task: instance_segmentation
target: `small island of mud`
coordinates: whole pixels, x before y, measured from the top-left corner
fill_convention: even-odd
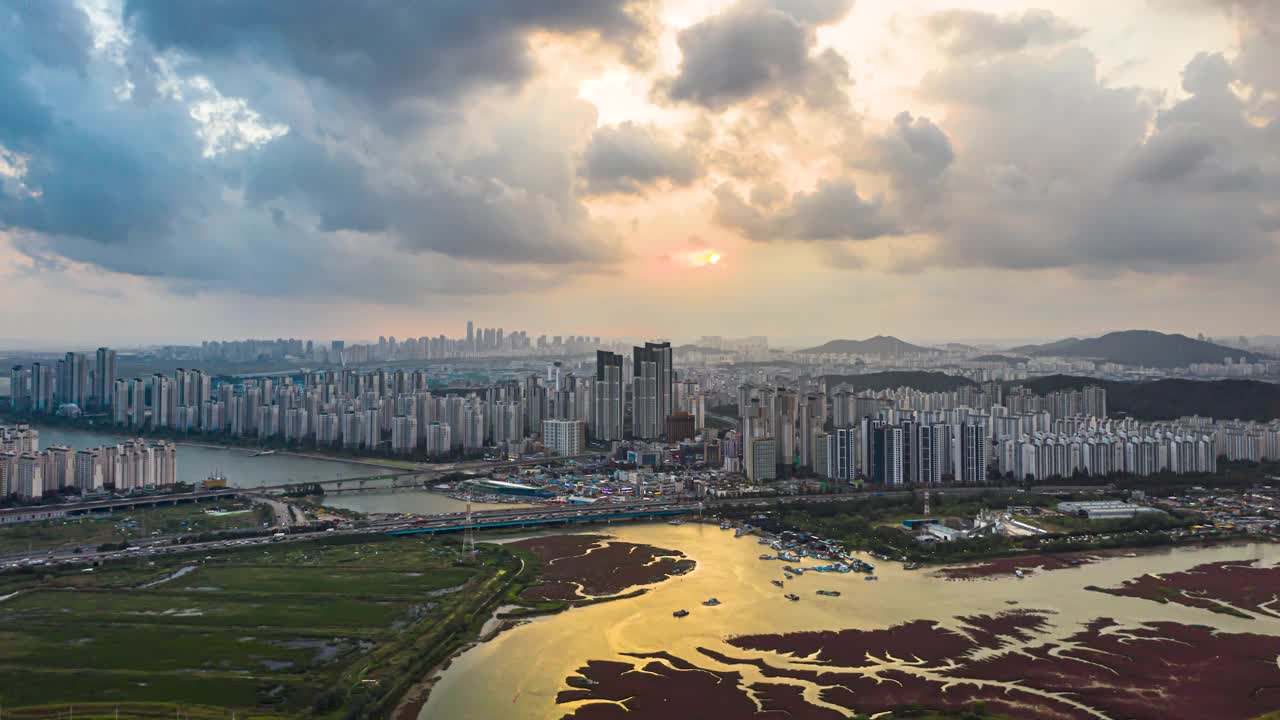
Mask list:
[[[612,596],[635,588],[689,572],[696,564],[682,552],[616,540],[601,535],[560,535],[532,538],[511,543],[534,554],[541,561],[540,582],[525,589],[520,597],[531,601],[554,600],[574,601]]]
[[[1273,619],[1280,618],[1280,567],[1257,566],[1257,560],[1249,561],[1229,561],[1201,564],[1184,571],[1160,575],[1148,574],[1126,581],[1120,587],[1106,588],[1091,586],[1086,589],[1118,596],[1142,598],[1162,603],[1175,603],[1245,618],[1264,617]]]
[[[1063,720],[1204,718],[1248,720],[1280,707],[1280,637],[1219,632],[1207,627],[1165,622],[1121,625],[1106,617],[1056,630],[1050,614],[1039,610],[954,618],[946,624],[921,619],[882,629],[744,636],[730,639],[724,652],[698,647],[700,657],[682,658],[664,652],[625,654],[620,659],[590,661],[571,676],[557,698],[568,720],[665,720],[672,717],[714,717],[720,720],[781,717],[842,718],[852,713],[875,714],[906,705],[955,710],[981,703],[988,712],[1025,720]]]
[[[949,580],[967,580],[1016,575],[1018,570],[1028,575],[1040,572],[1068,569],[1096,562],[1104,558],[1102,554],[1064,553],[1060,554],[1028,555],[1000,558],[974,564],[941,568],[934,573],[935,576]]]

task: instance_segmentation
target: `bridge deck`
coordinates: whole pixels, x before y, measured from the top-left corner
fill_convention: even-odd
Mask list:
[[[639,511],[580,516],[576,515],[566,515],[561,517],[487,522],[482,519],[475,520],[471,526],[475,529],[484,529],[508,527],[526,527],[536,525],[553,525],[571,523],[596,522],[610,520],[626,520],[688,514],[698,511],[692,508],[672,508],[659,510]],[[438,526],[389,531],[386,535],[408,535],[428,533],[451,532],[465,530],[468,526],[465,521]]]

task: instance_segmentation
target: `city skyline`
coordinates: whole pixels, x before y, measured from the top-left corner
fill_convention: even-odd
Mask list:
[[[1067,337],[1091,327],[1252,335],[1280,333],[1268,308],[1277,269],[1275,206],[1280,168],[1274,61],[1277,6],[1242,0],[1071,0],[1044,10],[1005,0],[648,2],[620,0],[493,15],[453,34],[429,6],[399,22],[343,6],[257,18],[234,10],[192,24],[198,5],[140,0],[27,3],[7,0],[0,7],[4,86],[14,88],[0,130],[0,298],[12,311],[0,329],[3,344],[40,344],[81,336],[91,345],[181,342],[203,337],[437,335],[465,321],[607,337],[769,336],[783,341],[887,334],[940,340]],[[319,25],[350,29],[318,47],[305,40]],[[698,308],[717,308],[714,329],[707,325]],[[836,332],[827,318],[838,308],[845,320]]]

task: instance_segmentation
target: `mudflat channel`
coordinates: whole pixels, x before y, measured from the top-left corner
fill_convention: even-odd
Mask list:
[[[538,719],[655,718],[714,716],[721,719],[763,717],[844,717],[854,712],[873,713],[904,702],[947,707],[982,701],[990,711],[1020,718],[1250,718],[1280,708],[1280,621],[1260,597],[1233,614],[1191,605],[1101,592],[1149,574],[1169,576],[1216,562],[1269,571],[1280,561],[1280,546],[1261,544],[1203,547],[1107,556],[1021,578],[1000,574],[966,581],[948,580],[934,569],[904,570],[900,564],[875,561],[877,582],[858,574],[806,573],[776,587],[769,581],[782,578],[781,563],[757,559],[767,548],[750,536],[736,538],[712,524],[615,526],[607,531],[615,541],[681,552],[695,564],[691,571],[654,582],[646,594],[535,619],[459,656],[437,684],[419,718],[494,717]],[[839,598],[816,595],[818,589],[840,591]],[[710,596],[721,600],[715,607],[701,605]]]

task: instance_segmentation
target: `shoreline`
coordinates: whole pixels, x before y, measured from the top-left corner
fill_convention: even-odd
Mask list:
[[[249,455],[262,450],[247,446],[202,442],[198,440],[180,439],[145,434],[133,433],[118,429],[114,426],[87,428],[10,419],[6,418],[4,422],[15,422],[28,425],[41,432],[47,430],[97,434],[118,437],[124,439],[139,439],[171,442],[180,447],[193,447],[221,451],[243,451]],[[429,472],[430,468],[410,468],[381,462],[376,458],[354,458],[330,455],[317,452],[295,450],[280,449],[272,451],[272,455],[295,457],[329,462],[360,465],[401,472],[407,474]]]

